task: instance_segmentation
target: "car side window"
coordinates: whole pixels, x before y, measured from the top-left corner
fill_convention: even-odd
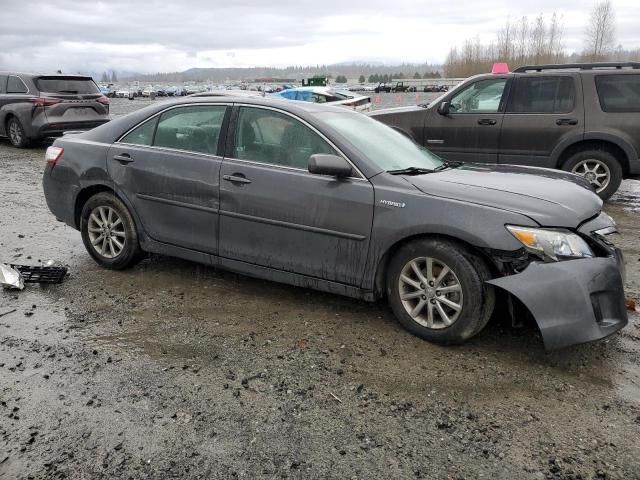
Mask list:
[[[272,110],[248,107],[241,107],[237,123],[233,157],[239,159],[298,168],[307,170],[309,157],[314,154],[338,154],[331,146],[315,132],[305,125],[289,116]]]
[[[23,94],[29,92],[26,86],[20,78],[16,76],[9,76],[7,84],[7,93],[14,93]]]
[[[7,76],[5,75],[0,75],[0,94],[6,93]]]
[[[535,76],[531,77],[523,77],[517,78],[508,102],[507,113],[569,113],[574,110],[576,95],[576,91],[574,79],[569,76]]]
[[[164,112],[159,119],[154,138],[153,146],[217,155],[221,128],[227,106],[202,105],[204,106],[190,106],[174,108]]]
[[[640,112],[640,74],[626,74],[624,75],[599,75],[595,78],[597,90],[601,107],[604,112],[616,113],[631,112]]]
[[[157,116],[140,125],[123,137],[120,142],[129,144],[150,146],[152,145],[155,128],[158,120]]]
[[[478,81],[468,86],[453,96],[450,101],[450,113],[495,113],[499,112],[502,98],[507,81],[505,77]]]

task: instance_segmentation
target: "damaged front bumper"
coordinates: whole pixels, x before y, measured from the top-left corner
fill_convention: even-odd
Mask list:
[[[556,349],[572,345],[601,339],[610,335],[624,327],[628,321],[624,300],[622,253],[617,249],[612,257],[585,258],[551,263],[533,262],[520,273],[488,281],[488,283],[504,289],[523,303],[532,315],[537,323],[547,349]]]

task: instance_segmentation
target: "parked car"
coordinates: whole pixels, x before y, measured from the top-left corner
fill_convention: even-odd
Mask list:
[[[485,328],[498,298],[534,317],[548,349],[594,340],[613,334],[627,323],[623,289],[621,252],[611,243],[616,224],[602,210],[602,202],[583,178],[564,172],[514,166],[447,163],[392,128],[356,112],[327,105],[264,98],[196,97],[155,104],[88,132],[57,139],[47,151],[43,185],[47,204],[56,218],[79,230],[88,252],[99,265],[113,269],[132,267],[148,252],[171,255],[254,276],[373,301],[386,297],[401,324],[416,335],[443,344],[464,342]]]
[[[148,97],[155,96],[156,92],[155,88],[153,86],[149,85],[146,85],[142,91],[142,97]]]
[[[543,65],[521,67],[510,73],[485,74],[471,77],[430,104],[408,108],[380,110],[370,114],[375,118],[400,130],[444,158],[456,161],[527,165],[561,169],[587,177],[601,198],[608,199],[618,188],[623,178],[631,178],[640,174],[640,63],[618,63]]]
[[[402,81],[399,81],[395,83],[395,84],[391,89],[392,92],[416,92],[418,88],[414,85],[409,84]]]
[[[388,83],[380,82],[374,89],[375,94],[376,93],[382,93],[382,92],[386,93],[390,93],[392,90],[392,85]]]
[[[109,121],[109,101],[90,77],[78,75],[41,75],[12,72],[0,72],[0,136],[8,137],[12,145],[19,148],[25,148],[33,142],[43,138],[63,135],[65,131],[88,130]]]
[[[344,92],[335,90],[329,87],[299,87],[292,88],[273,94],[273,96],[292,100],[319,103],[324,103],[349,108],[361,112],[367,112],[371,110],[371,99],[367,96],[355,95],[349,92]]]

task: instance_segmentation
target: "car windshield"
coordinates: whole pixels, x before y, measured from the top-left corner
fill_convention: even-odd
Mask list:
[[[324,112],[319,115],[323,122],[337,131],[370,160],[386,171],[402,170],[410,167],[433,170],[443,165],[444,161],[403,134],[369,117],[359,114],[331,112]]]

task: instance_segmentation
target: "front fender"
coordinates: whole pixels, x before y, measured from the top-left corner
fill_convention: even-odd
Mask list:
[[[601,339],[610,335],[624,327],[628,321],[624,300],[623,284],[621,274],[614,258],[586,258],[554,263],[532,263],[521,273],[488,281],[487,283],[500,287],[519,299],[528,309],[538,324],[546,349],[556,349]]]

